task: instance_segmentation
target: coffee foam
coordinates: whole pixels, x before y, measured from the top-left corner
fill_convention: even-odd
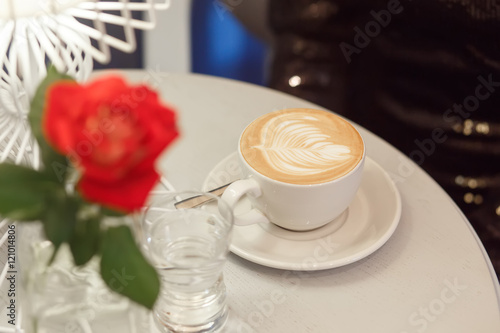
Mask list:
[[[270,178],[287,183],[298,184],[316,184],[328,182],[341,177],[350,172],[361,161],[364,151],[364,146],[361,136],[351,124],[330,112],[311,109],[289,109],[272,112],[260,117],[251,123],[244,131],[240,140],[240,149],[246,162],[260,173]]]

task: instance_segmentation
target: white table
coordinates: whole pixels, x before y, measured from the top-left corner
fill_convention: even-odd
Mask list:
[[[450,198],[425,172],[394,148],[363,128],[358,128],[366,141],[368,155],[385,169],[395,181],[402,198],[402,216],[398,228],[386,244],[370,256],[352,264],[338,268],[314,272],[297,272],[274,269],[255,264],[231,254],[224,272],[232,313],[230,332],[378,332],[391,333],[436,332],[443,333],[500,332],[500,294],[498,281],[482,245],[467,220]],[[183,137],[161,159],[160,168],[177,190],[200,188],[209,171],[221,160],[235,150],[240,131],[252,120],[263,113],[290,107],[317,107],[309,102],[269,89],[230,80],[197,75],[176,75],[146,71],[125,71],[126,76],[133,82],[145,82],[160,91],[163,100],[177,108]]]

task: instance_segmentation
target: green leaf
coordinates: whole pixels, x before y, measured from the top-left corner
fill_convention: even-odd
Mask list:
[[[42,159],[46,168],[46,171],[56,179],[61,182],[65,179],[62,176],[63,172],[68,165],[66,157],[56,152],[47,142],[43,134],[42,127],[42,120],[46,102],[47,91],[50,86],[56,82],[62,80],[66,80],[75,81],[69,76],[64,74],[58,73],[54,66],[48,68],[47,75],[38,87],[34,97],[31,103],[30,112],[28,116],[32,131],[39,144],[42,154]]]
[[[102,244],[101,271],[102,278],[111,289],[152,310],[160,289],[160,281],[157,272],[145,259],[137,246],[130,230],[127,226],[110,227],[105,233]]]
[[[101,207],[101,213],[106,216],[113,217],[123,217],[127,215],[127,213],[115,210],[105,207]]]
[[[85,219],[77,220],[75,226],[73,235],[69,242],[70,248],[76,265],[80,266],[85,264],[98,252],[100,236],[100,219],[97,217],[92,217]]]
[[[67,242],[72,238],[76,221],[76,214],[78,206],[74,198],[70,197],[62,190],[48,193],[46,200],[48,208],[42,220],[46,237],[53,243],[57,250],[62,243]]]
[[[9,164],[0,164],[0,215],[16,220],[23,221],[30,221],[42,219],[47,208],[45,199],[48,192],[56,190],[62,187],[45,174],[26,167]]]

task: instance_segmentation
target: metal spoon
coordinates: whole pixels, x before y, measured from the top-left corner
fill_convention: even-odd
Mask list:
[[[175,207],[178,209],[188,209],[196,207],[201,205],[212,200],[213,200],[213,198],[205,195],[201,195],[189,198],[188,198],[175,203]],[[212,190],[211,190],[207,192],[217,196],[221,196],[224,192],[226,188],[233,182],[226,184]]]

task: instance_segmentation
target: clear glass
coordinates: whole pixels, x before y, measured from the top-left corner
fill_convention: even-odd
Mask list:
[[[153,327],[150,323],[150,313],[143,307],[135,304],[125,297],[111,291],[105,284],[100,275],[99,268],[99,258],[95,257],[86,265],[79,267],[75,266],[69,247],[66,243],[61,246],[53,262],[49,266],[49,261],[53,253],[54,245],[43,237],[42,225],[38,223],[17,223],[16,228],[17,249],[16,268],[19,268],[19,279],[16,292],[18,298],[16,323],[21,322],[22,332],[31,333],[93,333],[114,332],[127,333],[152,332]],[[126,218],[114,219],[113,223],[122,223],[128,226],[130,221]],[[13,328],[11,324],[3,325],[0,321],[0,332],[8,332],[1,329],[6,327]]]
[[[143,217],[145,252],[160,274],[162,283],[161,292],[154,309],[154,320],[160,332],[216,332],[222,329],[228,317],[225,288],[222,273],[229,249],[233,220],[232,211],[221,199],[208,193],[196,192],[180,192],[167,194],[151,203]],[[193,208],[181,209],[176,207],[176,203],[185,199],[201,195],[210,197],[211,201]]]

